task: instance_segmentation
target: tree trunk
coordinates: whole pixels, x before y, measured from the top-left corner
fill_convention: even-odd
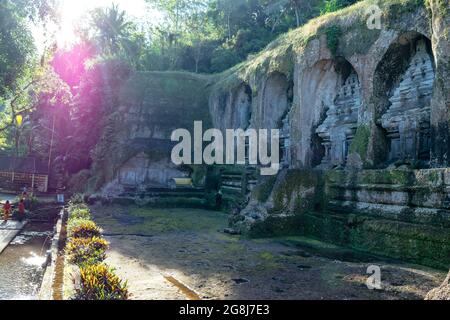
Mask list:
[[[299,12],[299,8],[295,5],[294,9],[296,17],[296,21],[297,27],[300,27],[300,21]]]
[[[228,34],[228,38],[230,41],[231,37],[231,23],[230,25],[231,17],[231,11],[229,11],[228,13],[227,20]]]

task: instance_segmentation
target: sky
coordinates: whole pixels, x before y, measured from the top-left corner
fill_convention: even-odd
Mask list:
[[[150,9],[144,0],[60,0],[59,14],[61,19],[61,25],[57,26],[47,27],[47,30],[51,30],[51,33],[55,32],[56,33],[55,37],[59,47],[69,46],[77,41],[74,31],[74,26],[85,17],[88,12],[97,7],[109,7],[113,3],[118,5],[120,9],[126,11],[130,20],[140,23],[154,23],[162,19],[162,15],[157,11],[153,9]],[[41,27],[34,27],[33,32],[37,46],[40,51],[46,46],[44,31]]]

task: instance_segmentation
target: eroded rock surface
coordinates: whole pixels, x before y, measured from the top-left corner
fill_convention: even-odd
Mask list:
[[[428,300],[450,300],[450,272],[448,276],[439,288],[434,289],[428,293],[425,299]]]

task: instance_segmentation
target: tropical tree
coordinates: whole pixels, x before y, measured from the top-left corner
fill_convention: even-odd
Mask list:
[[[112,6],[108,8],[97,8],[92,13],[92,25],[95,31],[94,39],[95,39],[99,47],[99,51],[106,55],[116,55],[120,53],[120,51],[124,49],[124,44],[128,41],[133,23],[127,20],[126,12],[119,9],[118,5],[112,4]]]
[[[48,51],[38,58],[30,28],[30,23],[36,24],[45,23],[56,18],[54,7],[56,1],[50,0],[1,0],[0,5],[0,110],[0,149],[14,149],[17,155],[21,132],[28,114],[33,110],[33,106],[29,103],[31,98],[30,93],[42,76],[42,70],[45,64]],[[13,148],[12,142],[13,140],[15,148]]]

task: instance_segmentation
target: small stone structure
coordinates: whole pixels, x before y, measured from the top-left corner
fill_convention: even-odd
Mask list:
[[[316,132],[320,137],[325,150],[325,154],[322,160],[321,168],[330,168],[338,166],[345,166],[350,146],[356,132],[358,119],[358,114],[361,104],[361,86],[356,72],[353,69],[351,73],[344,81],[340,88],[333,104],[329,107],[325,121],[319,126]]]
[[[431,56],[428,54],[425,41],[421,40],[416,47],[416,52],[410,62],[409,67],[402,77],[401,81],[394,91],[390,99],[391,105],[381,119],[382,126],[386,131],[390,144],[389,161],[406,160],[418,161],[417,160],[429,161],[431,148],[430,143],[430,126],[431,108],[430,110],[435,74]]]

